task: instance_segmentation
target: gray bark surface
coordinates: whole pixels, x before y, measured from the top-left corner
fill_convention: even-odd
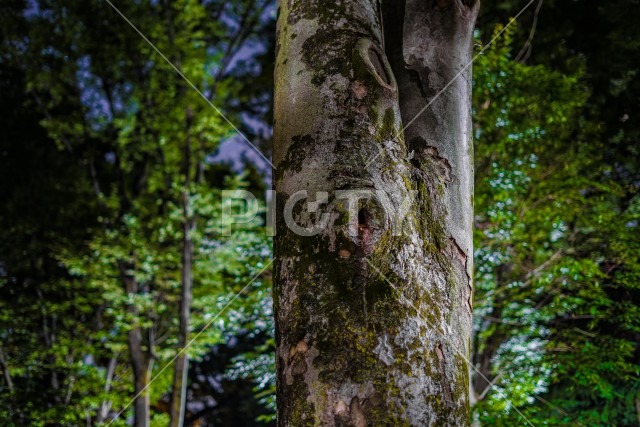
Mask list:
[[[279,4],[275,91],[274,184],[277,195],[277,233],[274,240],[274,300],[276,312],[278,426],[433,426],[469,424],[469,380],[468,361],[472,323],[471,301],[472,146],[471,142],[470,67],[473,26],[479,5],[453,0],[378,2],[374,0],[282,0]],[[300,228],[316,225],[322,213],[329,213],[327,226],[315,235],[300,236],[284,220],[287,203],[300,190],[309,196],[295,204],[292,217]],[[382,197],[361,199],[357,207],[337,192],[346,190],[370,190]],[[415,193],[414,203],[406,210],[402,203]],[[436,96],[462,69],[461,74],[443,93]],[[412,118],[432,101],[428,108],[412,123]],[[320,211],[313,213],[314,202],[320,202]],[[327,204],[319,192],[329,192]]]

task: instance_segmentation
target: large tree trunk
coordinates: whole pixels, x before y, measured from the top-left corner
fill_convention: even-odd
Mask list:
[[[473,25],[479,4],[466,4],[458,0],[409,0],[383,1],[382,10],[377,0],[280,0],[275,102],[274,183],[277,194],[278,217],[274,251],[279,426],[317,425],[330,426],[394,426],[469,425],[469,359],[472,321],[471,290],[472,153],[470,119],[470,67]],[[356,207],[357,194],[345,195],[344,190],[359,190],[364,197]],[[436,99],[437,95],[460,70],[460,76]],[[413,117],[432,101],[428,108],[413,122]],[[325,220],[327,227],[309,228]],[[404,204],[414,194],[414,204]]]

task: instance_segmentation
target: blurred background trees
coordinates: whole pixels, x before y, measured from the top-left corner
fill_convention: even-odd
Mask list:
[[[273,335],[269,269],[270,243],[259,220],[224,236],[219,202],[222,189],[247,189],[260,196],[269,184],[268,165],[245,147],[235,131],[104,1],[61,2],[4,0],[0,2],[0,294],[0,425],[97,425],[109,423],[145,385],[135,381],[152,379],[181,349],[179,309],[185,288],[185,268],[193,274],[189,336],[202,332],[190,349],[185,425],[260,425],[272,422],[274,403]],[[638,1],[592,2],[538,1],[474,63],[474,104],[476,151],[475,320],[473,389],[475,418],[480,425],[522,425],[522,413],[532,425],[632,426],[640,423],[640,241],[638,230],[640,218],[640,114]],[[275,5],[269,0],[197,1],[116,2],[114,3],[248,138],[268,154]],[[151,425],[168,424],[175,371],[172,364],[149,386],[148,408]],[[525,5],[510,1],[482,5],[477,35],[478,50]],[[257,274],[257,280],[204,331],[204,327]],[[113,425],[134,422],[134,404]]]
[[[3,138],[3,229],[2,274],[3,302],[2,346],[7,386],[2,389],[4,425],[98,424],[108,421],[136,398],[119,423],[133,417],[137,426],[167,422],[171,402],[181,399],[183,371],[173,371],[190,353],[196,362],[216,344],[252,330],[254,345],[265,344],[251,317],[256,310],[263,318],[269,316],[269,277],[263,270],[270,254],[270,245],[260,223],[248,224],[226,237],[221,232],[221,190],[247,188],[261,194],[264,182],[211,159],[222,142],[234,136],[229,125],[105,2],[6,4],[2,84],[7,86],[3,118],[8,138]],[[259,33],[270,30],[272,12],[264,1],[234,3],[154,2],[124,5],[122,10],[208,98],[224,105],[225,112],[238,123],[247,123],[257,114],[263,120],[269,104],[269,87],[260,85],[261,68],[254,61],[268,49],[268,40],[255,41]],[[257,274],[248,291],[234,306],[219,316],[224,306]],[[189,330],[200,333],[197,341],[168,368],[162,369],[190,341]],[[256,126],[244,125],[245,130],[257,135]]]
[[[486,394],[487,381],[476,375],[473,382],[479,398],[477,417],[487,425],[511,425],[521,418],[510,406],[517,406],[534,424],[606,426],[637,425],[640,421],[639,258],[640,170],[639,166],[640,90],[637,79],[640,32],[629,16],[640,11],[639,1],[599,4],[588,1],[565,2],[536,0],[516,28],[479,60],[475,70],[476,170],[476,348],[474,361],[496,388]],[[524,5],[514,2],[486,4],[478,26],[483,40],[488,40],[496,23],[505,22]],[[500,389],[512,399],[508,403],[495,389]]]

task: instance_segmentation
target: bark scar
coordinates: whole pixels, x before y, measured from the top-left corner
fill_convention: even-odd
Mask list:
[[[435,165],[438,176],[441,179],[446,183],[449,183],[453,181],[452,167],[449,161],[444,157],[440,156],[438,149],[435,147],[427,144],[426,140],[421,137],[415,137],[410,140],[408,145],[409,149],[414,152],[414,157],[411,162],[418,168],[422,169],[430,163]]]
[[[438,343],[436,347],[436,351],[439,361],[439,367],[445,400],[448,406],[453,407],[454,402],[453,401],[451,386],[446,377],[446,365],[445,356],[440,343]]]
[[[397,92],[397,84],[390,65],[383,51],[369,39],[364,38],[357,41],[357,50],[358,54],[370,73],[374,76],[377,82],[383,87],[393,92]]]
[[[351,90],[354,96],[357,100],[360,100],[364,98],[367,94],[367,90],[365,86],[361,81],[357,80],[351,84]]]
[[[472,294],[471,278],[469,275],[467,267],[468,267],[468,256],[462,249],[454,238],[450,237],[449,240],[449,245],[451,254],[457,258],[460,262],[464,270],[467,282],[467,290],[468,294],[466,298],[466,302],[467,308],[470,314],[474,313],[473,312],[472,300],[473,292]]]
[[[361,402],[358,396],[354,396],[351,400],[348,407],[345,401],[341,399],[335,403],[333,408],[335,427],[367,427],[367,423]]]
[[[360,402],[359,398],[356,396],[351,400],[350,407],[351,422],[354,427],[366,427],[367,425],[366,418],[363,412]]]
[[[358,248],[356,255],[360,257],[364,257],[369,255],[373,252],[374,246],[374,228],[372,224],[372,220],[371,215],[367,209],[365,208],[359,210],[358,215]]]
[[[308,344],[304,341],[299,341],[295,346],[291,346],[289,352],[289,357],[287,361],[287,368],[285,369],[286,383],[289,385],[293,384],[294,376],[299,375],[304,375],[307,371],[306,353],[309,349]]]

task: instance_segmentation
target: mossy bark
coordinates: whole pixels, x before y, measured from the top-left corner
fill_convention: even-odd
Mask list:
[[[469,68],[413,122],[412,118],[470,61],[472,30],[478,5],[452,0],[429,1],[323,0],[282,0],[279,5],[276,69],[274,160],[274,183],[277,196],[277,231],[274,242],[275,262],[274,298],[277,313],[278,426],[397,426],[468,425],[469,391],[468,359],[471,330],[471,278],[472,157],[470,135],[470,79]],[[302,236],[285,222],[286,202],[303,190],[309,196],[296,204],[292,215],[298,227],[312,227],[325,214],[326,227]],[[361,199],[357,207],[339,192],[365,190],[381,197]],[[415,193],[415,199],[408,209],[405,203]]]

